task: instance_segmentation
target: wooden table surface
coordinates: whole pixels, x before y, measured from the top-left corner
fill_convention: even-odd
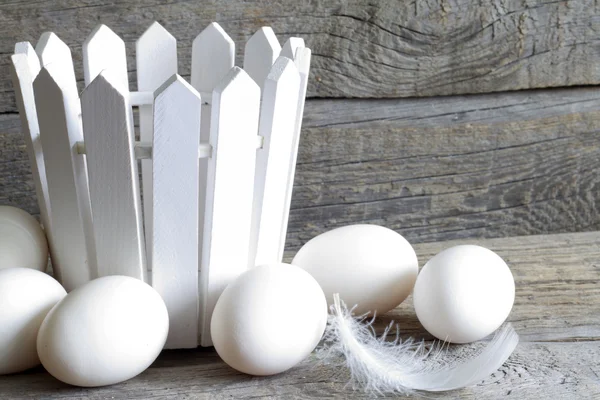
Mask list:
[[[520,335],[521,342],[514,353],[500,370],[476,386],[459,391],[439,394],[425,394],[428,399],[496,399],[505,397],[517,399],[600,399],[600,232],[465,241],[459,243],[477,243],[498,252],[510,264],[516,283],[516,301],[509,319]],[[252,377],[236,372],[221,361],[213,349],[165,351],[149,369],[137,377],[121,384],[93,389],[75,388],[57,381],[40,367],[26,373],[0,377],[0,398],[97,399],[148,399],[169,398],[176,399],[275,398],[292,399],[315,398],[368,398],[365,394],[347,386],[348,374],[344,369],[321,364],[314,355],[288,372],[272,377]],[[391,320],[398,321],[404,334],[419,338],[432,339],[417,322],[410,297],[404,304],[381,318],[378,325],[383,327]],[[415,246],[421,265],[440,250],[458,242],[420,244]],[[463,357],[482,348],[482,343],[452,347],[453,357]]]

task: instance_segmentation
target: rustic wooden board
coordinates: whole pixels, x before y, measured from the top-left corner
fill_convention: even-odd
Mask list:
[[[600,152],[600,91],[590,88],[580,88],[453,97],[389,100],[310,100],[306,105],[288,232],[287,249],[295,250],[312,237],[331,228],[352,223],[367,222],[383,224],[399,231],[412,242],[437,241],[468,237],[495,237],[562,232],[600,230],[600,205],[598,163]],[[0,203],[19,206],[33,213],[38,214],[24,143],[19,133],[20,124],[16,115],[0,116]]]
[[[517,399],[595,399],[600,397],[600,291],[598,284],[600,260],[600,232],[473,241],[496,251],[508,261],[516,280],[516,303],[509,318],[523,339],[515,352],[500,370],[475,387],[449,393],[427,394],[428,399],[497,399],[506,396]],[[153,398],[176,399],[180,398],[215,399],[285,398],[290,399],[329,398],[369,398],[346,386],[348,375],[344,369],[320,364],[314,355],[290,371],[273,377],[259,378],[238,373],[223,363],[213,349],[164,351],[149,370],[126,383],[94,389],[75,388],[61,383],[39,368],[24,374],[0,377],[0,391],[6,398],[89,398],[93,399],[114,398],[142,399]],[[379,321],[382,328],[392,316],[400,322],[402,331],[417,337],[428,337],[418,324],[409,302]],[[433,243],[415,246],[421,263],[436,252],[455,243]],[[480,348],[480,344],[451,347],[455,357],[464,357]]]
[[[600,175],[597,168],[600,155],[600,134],[599,93],[593,89],[544,91],[442,98],[395,100],[311,101],[306,108],[288,230],[287,247],[294,250],[317,234],[334,227],[355,223],[371,223],[382,224],[400,232],[413,242],[435,241],[469,237],[493,237],[600,229]]]
[[[312,97],[397,97],[488,92],[506,90],[592,84],[600,84],[600,70],[596,67],[600,59],[598,31],[600,24],[598,4],[591,0],[553,1],[485,0],[399,1],[336,0],[260,2],[244,0],[167,2],[155,0],[125,0],[117,2],[70,0],[14,0],[0,4],[0,53],[9,54],[15,42],[29,40],[34,44],[42,31],[52,30],[73,47],[79,77],[81,77],[81,43],[99,22],[105,24],[126,40],[130,73],[134,71],[134,42],[154,20],[159,20],[179,41],[180,75],[188,79],[193,38],[212,21],[218,21],[235,41],[239,66],[246,40],[263,25],[272,26],[282,44],[291,36],[303,37],[314,54],[308,94]],[[0,59],[0,112],[15,111],[9,79],[7,56]]]

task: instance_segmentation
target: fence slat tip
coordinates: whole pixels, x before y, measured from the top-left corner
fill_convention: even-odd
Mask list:
[[[284,44],[281,51],[280,55],[288,58],[293,60],[295,57],[297,49],[305,47],[305,43],[302,38],[294,37],[290,37]]]

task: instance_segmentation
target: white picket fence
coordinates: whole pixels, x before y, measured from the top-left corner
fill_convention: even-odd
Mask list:
[[[272,29],[262,28],[246,43],[243,69],[234,66],[235,43],[217,23],[212,23],[192,41],[191,85],[178,75],[176,39],[156,22],[136,42],[137,92],[130,92],[124,41],[106,26],[98,26],[83,44],[83,63],[86,89],[79,96],[70,48],[51,32],[42,35],[35,49],[27,42],[17,43],[12,60],[13,80],[42,219],[49,240],[54,274],[69,291],[94,278],[114,274],[133,276],[149,283],[163,296],[168,308],[171,326],[166,348],[185,348],[211,345],[209,320],[218,297],[229,281],[255,265],[282,261],[311,53],[300,38],[291,38],[281,47]],[[139,107],[140,141],[134,138],[133,107]],[[137,160],[141,160],[143,204],[142,208]]]

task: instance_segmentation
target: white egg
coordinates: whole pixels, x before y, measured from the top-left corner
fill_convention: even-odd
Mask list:
[[[514,303],[515,287],[513,276],[507,264],[491,250],[476,245],[462,245],[446,249],[430,259],[420,272],[413,293],[414,305],[417,317],[426,330],[438,339],[454,343],[467,343],[479,340],[494,332],[507,318]]]
[[[305,359],[314,349],[323,335],[327,320],[327,306],[324,294],[316,281],[302,269],[288,264],[274,264],[255,267],[242,274],[224,290],[215,307],[211,322],[211,334],[215,348],[222,359],[236,370],[253,375],[273,375],[289,369]]]
[[[48,246],[45,234],[40,225],[35,218],[23,210],[9,206],[0,206],[0,269],[9,268],[29,268],[41,271],[45,271],[47,266],[48,258]]]
[[[49,311],[57,303],[66,295],[66,291],[58,282],[48,275],[36,270],[25,268],[11,268],[0,270],[0,374],[9,374],[23,371],[41,364],[36,349],[36,340],[40,326]]]
[[[69,293],[47,316],[40,329],[37,341],[37,347],[40,359],[46,370],[56,378],[72,385],[87,387],[108,385],[127,380],[143,372],[157,358],[165,343],[169,327],[167,309],[161,297],[152,287],[141,281],[130,277],[120,276],[108,276],[91,281]]]
[[[352,225],[331,230],[317,236],[306,243],[294,257],[292,264],[300,266],[312,275],[321,286],[327,298],[328,304],[333,304],[333,294],[338,293],[349,308],[356,305],[355,314],[372,313],[382,314],[398,306],[412,291],[418,272],[418,262],[416,254],[407,240],[393,230],[378,225]]]

